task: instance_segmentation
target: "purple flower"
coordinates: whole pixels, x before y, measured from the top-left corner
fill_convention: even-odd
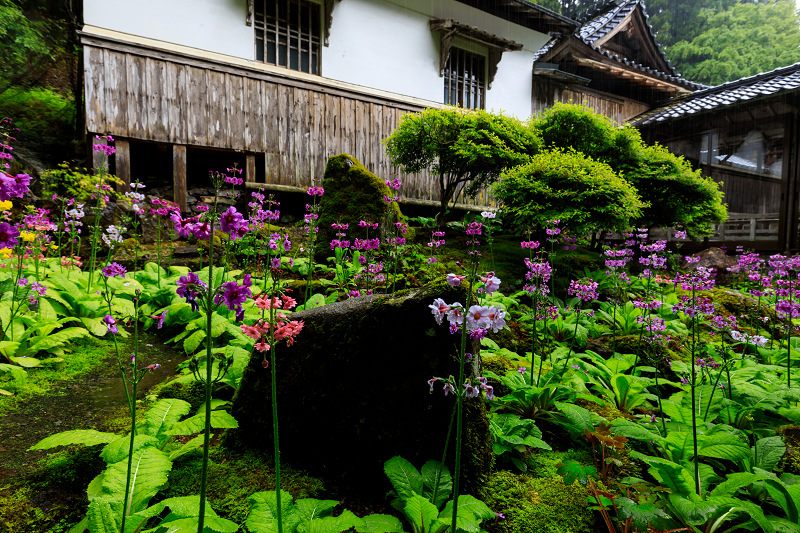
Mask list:
[[[572,280],[568,289],[568,294],[578,297],[583,303],[598,299],[597,287],[598,289],[598,283],[589,278],[585,278],[580,280]]]
[[[237,322],[243,318],[243,305],[252,294],[250,288],[252,285],[251,276],[245,273],[241,286],[235,281],[224,282],[220,288],[221,292],[216,295],[214,300],[217,305],[224,304],[230,310],[235,310],[237,313],[236,318]]]
[[[0,248],[12,248],[18,244],[18,238],[20,233],[16,227],[4,222],[0,223]]]
[[[237,211],[235,207],[231,206],[226,212],[221,215],[220,222],[222,230],[223,231],[230,234],[230,239],[235,240],[244,236],[247,231],[247,223],[244,219],[243,215]]]
[[[118,276],[124,278],[126,273],[126,268],[118,263],[114,262],[109,264],[102,269],[102,274],[107,278]]]
[[[168,309],[165,309],[161,315],[153,315],[149,317],[153,319],[153,320],[157,320],[157,328],[160,329],[163,327],[166,316],[168,312]]]
[[[118,334],[118,329],[116,320],[109,314],[106,314],[103,320],[106,324],[108,328],[108,332],[114,335]]]
[[[461,283],[465,278],[465,276],[461,275],[457,275],[453,273],[449,273],[447,276],[447,282],[451,287],[455,287],[460,285]]]
[[[187,302],[191,304],[192,310],[193,312],[199,310],[199,305],[196,299],[200,294],[200,290],[207,290],[207,284],[200,280],[197,274],[193,272],[190,272],[185,276],[180,277],[177,283],[178,287],[176,291],[178,295],[185,298]]]

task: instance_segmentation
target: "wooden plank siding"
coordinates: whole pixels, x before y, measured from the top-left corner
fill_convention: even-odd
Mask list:
[[[603,115],[617,122],[622,123],[649,110],[650,106],[644,103],[578,86],[562,84],[538,77],[534,77],[534,86],[532,104],[532,113],[536,114],[552,107],[556,102],[567,103],[586,106]]]
[[[250,69],[203,58],[192,57],[132,44],[83,36],[86,129],[90,133],[106,133],[123,138],[185,146],[225,149],[254,154],[256,162],[264,161],[266,183],[302,187],[309,186],[313,177],[321,179],[328,157],[344,152],[351,154],[382,179],[391,179],[397,174],[404,183],[403,196],[413,200],[439,201],[438,177],[425,174],[402,175],[389,162],[381,141],[396,128],[403,114],[420,110],[419,103],[404,102],[402,96],[384,99],[371,93],[364,94],[323,79],[317,85],[305,79],[293,79],[290,72],[281,76],[254,67]],[[487,198],[480,198],[469,205],[487,205]]]

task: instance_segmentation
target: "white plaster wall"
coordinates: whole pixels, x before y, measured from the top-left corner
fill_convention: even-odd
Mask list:
[[[533,53],[547,42],[548,36],[512,23],[452,0],[343,0],[335,3],[329,45],[322,48],[322,75],[327,78],[437,102],[443,102],[443,78],[439,76],[439,34],[430,30],[430,19],[451,18],[490,33],[523,44],[523,51],[504,53],[491,88],[487,93],[486,109],[505,112],[524,118],[530,116],[531,105]],[[254,61],[254,29],[246,24],[246,0],[84,0],[84,22],[89,25]]]
[[[253,28],[246,25],[246,0],[84,0],[84,22],[89,25],[196,48],[208,51],[252,60],[254,55],[254,39]]]
[[[439,33],[430,31],[430,19],[450,18],[524,45],[522,51],[504,53],[491,88],[487,93],[486,108],[526,118],[531,115],[531,106],[533,54],[548,41],[548,36],[512,23],[452,0],[343,0],[334,7],[329,46],[323,49],[322,73],[326,77],[442,103],[444,80],[439,75]]]

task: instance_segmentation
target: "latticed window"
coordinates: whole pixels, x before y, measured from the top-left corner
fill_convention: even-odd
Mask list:
[[[321,5],[304,0],[256,0],[254,12],[255,44],[256,60],[294,70],[315,74],[320,74],[321,10]]]
[[[455,105],[470,109],[485,109],[485,56],[454,47],[450,51],[444,71],[444,104]]]

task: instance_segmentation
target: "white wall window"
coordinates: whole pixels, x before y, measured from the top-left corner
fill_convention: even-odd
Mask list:
[[[256,0],[254,8],[255,50],[255,60],[313,74],[320,74],[320,61],[322,14],[320,5],[306,0]]]
[[[483,55],[452,46],[444,70],[444,103],[469,109],[485,109],[486,78],[486,60]]]

